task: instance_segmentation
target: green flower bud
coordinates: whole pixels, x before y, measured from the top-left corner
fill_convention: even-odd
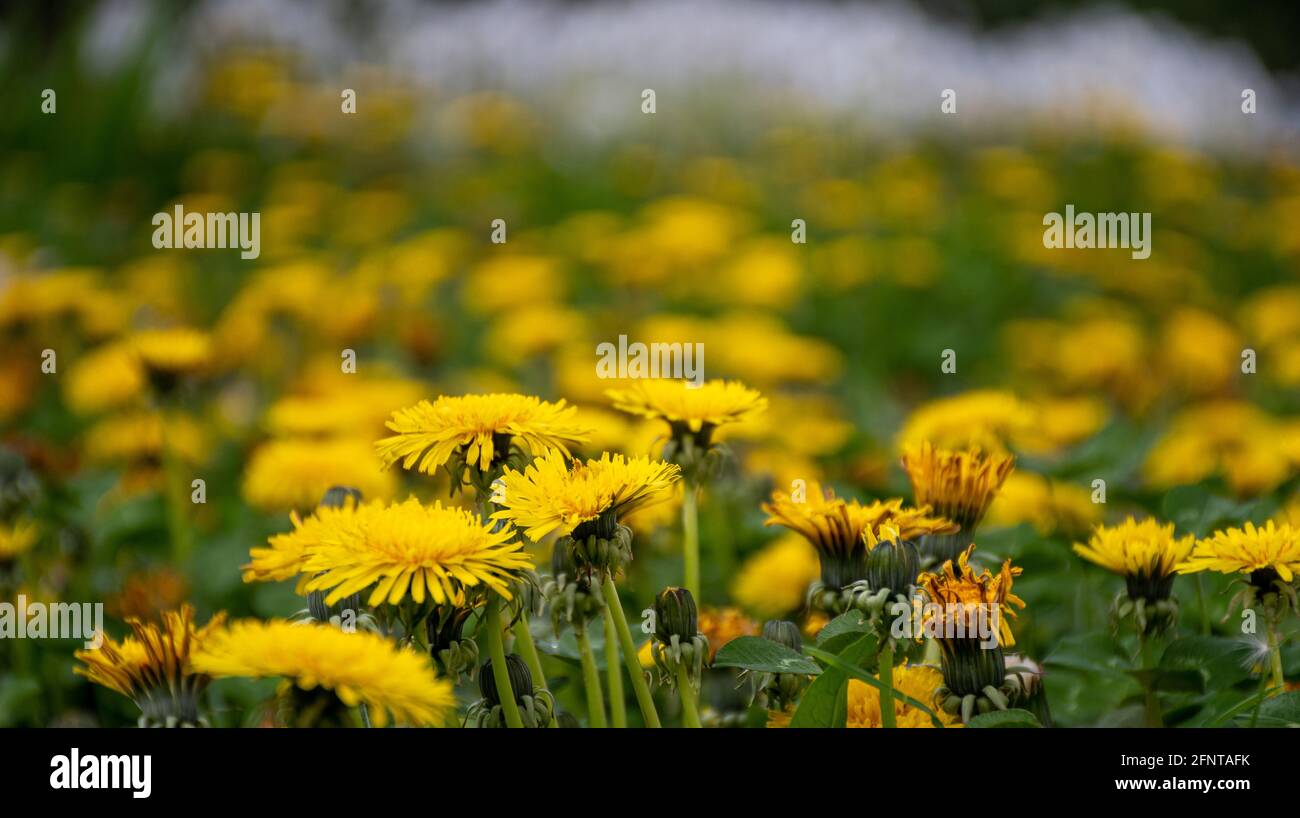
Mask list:
[[[769,620],[763,624],[762,634],[763,638],[783,645],[797,652],[803,652],[803,641],[801,632],[797,624],[789,621],[779,620]]]
[[[908,540],[881,540],[866,555],[866,582],[873,591],[886,590],[892,595],[900,594],[905,595],[910,587],[914,586],[920,570],[920,556],[915,545]]]
[[[522,658],[514,654],[508,654],[506,658],[507,670],[511,687],[517,702],[533,694],[533,682],[530,670]],[[491,658],[483,666],[479,679],[480,694],[489,705],[494,707],[501,704],[494,678]]]
[[[670,644],[674,635],[684,642],[693,639],[698,632],[698,615],[695,602],[689,590],[675,587],[667,587],[657,595],[654,606],[655,616],[655,633],[657,640]]]

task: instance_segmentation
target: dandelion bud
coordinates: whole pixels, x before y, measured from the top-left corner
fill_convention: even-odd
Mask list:
[[[524,697],[533,695],[533,681],[531,673],[527,665],[522,658],[514,654],[508,654],[506,658],[507,669],[512,691],[517,701],[522,701]],[[493,707],[501,704],[494,680],[491,658],[483,666],[479,679],[479,687],[481,696]]]
[[[695,602],[689,590],[675,587],[668,587],[658,594],[655,601],[655,634],[657,639],[665,643],[670,643],[674,635],[683,641],[691,640],[698,632],[698,614]]]
[[[887,590],[890,594],[906,594],[908,589],[915,584],[920,568],[920,557],[915,545],[909,541],[895,537],[877,542],[867,554],[866,565],[866,582],[873,591]],[[865,538],[875,539],[869,530],[863,534]]]
[[[802,634],[797,624],[783,620],[770,620],[764,623],[761,637],[785,646],[797,652],[802,652],[803,646]]]

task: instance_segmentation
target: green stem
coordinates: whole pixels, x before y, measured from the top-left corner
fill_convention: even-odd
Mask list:
[[[1270,658],[1272,685],[1276,692],[1281,693],[1285,688],[1285,682],[1280,649],[1280,641],[1277,630],[1277,624],[1274,618],[1266,614],[1268,643]]]
[[[1198,601],[1198,606],[1200,610],[1201,629],[1202,635],[1210,635],[1211,631],[1211,626],[1208,608],[1206,604],[1203,583],[1203,577],[1201,573],[1197,571],[1196,576],[1196,581]]]
[[[1260,673],[1260,682],[1257,691],[1255,704],[1253,708],[1249,728],[1256,728],[1258,720],[1261,710],[1263,701],[1266,697],[1265,694],[1269,677],[1268,674]]]
[[[596,728],[605,728],[607,725],[600,679],[591,646],[586,623],[577,622],[574,629],[579,649],[588,711],[589,726]]]
[[[655,705],[638,660],[637,653],[612,576],[605,576],[601,582],[602,592],[607,608],[611,612],[617,630],[625,664],[631,678],[633,688],[646,727],[657,728],[661,726]]]
[[[691,683],[690,677],[684,663],[678,662],[675,673],[678,691],[683,707],[683,716],[684,726],[688,728],[701,728],[702,726],[699,716],[696,693]]]
[[[697,488],[689,482],[684,487],[682,509],[685,586],[699,603],[702,599],[700,589],[700,567]]]
[[[878,665],[878,676],[881,683],[880,698],[881,723],[883,728],[896,728],[896,716],[894,704],[894,694],[892,680],[895,651],[892,644],[887,640],[879,656]]]
[[[1155,664],[1150,657],[1151,642],[1144,633],[1140,626],[1138,630],[1140,661],[1141,669],[1145,671],[1149,670],[1152,674],[1144,674],[1142,684],[1146,727],[1163,727],[1163,720],[1158,697],[1152,682],[1152,675],[1155,669]]]
[[[607,606],[603,612],[605,636],[605,656],[610,705],[610,721],[614,728],[625,728],[627,724],[626,701],[622,682],[617,629],[612,615]]]
[[[502,637],[501,601],[493,597],[486,603],[489,647],[493,675],[495,684],[508,727],[513,728],[523,728],[523,721],[511,686]]]
[[[547,681],[540,662],[540,657],[531,633],[526,615],[521,615],[511,627],[516,640],[517,651],[525,661],[533,677],[535,686],[548,688]]]

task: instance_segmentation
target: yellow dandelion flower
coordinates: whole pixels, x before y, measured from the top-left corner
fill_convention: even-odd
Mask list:
[[[396,412],[386,426],[396,434],[378,441],[374,446],[386,466],[400,460],[404,469],[415,467],[422,473],[431,474],[455,455],[486,473],[498,458],[503,458],[512,443],[519,444],[535,456],[554,448],[568,455],[568,445],[583,442],[587,431],[573,421],[578,410],[561,400],[555,404],[519,394],[488,394],[438,398],[432,403],[425,401]]]
[[[69,370],[64,385],[64,393],[70,408],[79,414],[90,414],[122,406],[135,400],[143,394],[145,385],[145,372],[139,360],[127,343],[115,343],[100,347],[77,360]]]
[[[1162,524],[1152,519],[1138,521],[1131,517],[1116,526],[1097,526],[1086,544],[1076,543],[1072,549],[1082,557],[1118,575],[1138,580],[1159,583],[1164,580],[1172,581],[1176,566],[1185,561],[1192,551],[1195,540],[1194,536],[1176,537],[1173,523]]]
[[[663,419],[675,428],[680,427],[695,433],[727,424],[751,419],[766,409],[768,402],[761,394],[736,381],[709,381],[696,388],[682,380],[666,379],[639,379],[626,389],[613,389],[606,392],[616,408],[632,414],[652,419]]]
[[[493,519],[507,520],[524,531],[531,540],[538,541],[553,531],[568,536],[580,525],[611,515],[615,521],[645,505],[667,499],[673,484],[680,476],[679,466],[643,457],[632,458],[604,453],[599,460],[574,461],[571,468],[559,450],[552,450],[549,454],[536,460],[521,472],[507,468],[498,485],[497,504],[503,508],[492,515]]]
[[[487,588],[510,600],[510,586],[534,565],[510,526],[497,530],[466,509],[442,506],[438,501],[428,507],[413,498],[386,506],[379,502],[367,503],[357,514],[333,516],[318,545],[309,552],[303,566],[305,572],[320,573],[305,585],[306,591],[329,590],[325,603],[332,604],[349,595],[373,587],[367,604],[374,606],[386,601],[397,605],[409,594],[414,603],[423,603],[427,595],[436,605],[460,600],[463,592]]]
[[[11,561],[25,553],[33,547],[38,538],[38,528],[33,521],[20,519],[11,524],[0,523],[0,563]]]
[[[1217,531],[1210,537],[1197,541],[1190,557],[1175,568],[1180,573],[1192,573],[1209,570],[1227,574],[1263,572],[1267,575],[1274,572],[1283,582],[1291,583],[1300,568],[1300,529],[1285,523],[1279,525],[1271,520],[1260,527],[1246,521],[1243,527]],[[1270,583],[1261,582],[1265,587]]]
[[[188,328],[172,328],[170,329],[146,330],[137,333],[129,339],[128,343],[141,362],[150,372],[168,375],[178,375],[200,372],[209,366],[213,359],[212,338],[206,333]]]
[[[415,726],[439,726],[447,723],[457,706],[451,683],[437,677],[429,657],[412,651],[401,650],[381,636],[363,631],[350,633],[328,625],[279,621],[260,622],[247,620],[233,623],[206,637],[193,658],[194,667],[214,677],[284,677],[303,690],[329,689],[347,706],[366,705],[377,726],[384,726],[391,720]]]
[[[165,612],[158,624],[132,619],[126,620],[134,633],[119,642],[105,636],[99,648],[75,651],[74,657],[85,665],[74,669],[74,673],[134,700],[149,723],[162,724],[174,719],[184,724],[198,723],[197,700],[210,681],[208,676],[193,665],[193,655],[225,621],[225,613],[218,613],[203,628],[195,628],[193,606],[183,605],[179,611]]]
[[[859,680],[851,679],[848,686],[846,726],[850,728],[879,728],[883,726],[880,705],[880,691],[875,687]],[[931,667],[906,665],[893,668],[892,679],[894,688],[920,702],[928,704],[933,701],[937,689],[943,682],[942,673]],[[929,715],[895,695],[894,699],[895,719],[896,726],[900,728],[934,728]],[[936,709],[936,716],[945,727],[961,726],[958,717]]]
[[[300,439],[271,440],[253,451],[246,468],[242,488],[243,496],[250,505],[269,512],[314,508],[328,489],[337,485],[358,489],[363,497],[381,499],[391,498],[397,491],[397,478],[383,469],[370,444],[364,438],[323,439]]]
[[[349,496],[341,506],[317,506],[313,513],[303,518],[296,510],[289,513],[294,530],[269,536],[267,547],[255,547],[250,549],[251,562],[243,567],[243,582],[283,581],[304,573],[306,560],[321,544],[328,533],[342,526],[356,523],[355,519],[359,513],[368,513],[382,507],[375,504],[359,505]]]
[[[741,566],[731,588],[732,598],[742,607],[762,619],[779,618],[799,609],[803,605],[809,586],[819,577],[819,564],[816,550],[799,534],[792,532],[781,537],[744,562]]]
[[[1024,608],[1026,603],[1011,592],[1013,578],[1020,575],[1023,569],[1012,566],[1010,559],[1006,560],[996,575],[985,569],[981,575],[969,566],[969,558],[974,549],[972,544],[958,555],[957,560],[947,560],[938,573],[925,572],[918,579],[918,585],[926,590],[930,600],[938,607],[932,609],[927,607],[927,621],[936,616],[940,618],[938,633],[945,633],[947,622],[960,618],[969,623],[995,609],[998,613],[1000,647],[1013,647],[1014,641],[1009,620],[1016,618],[1015,607]]]
[[[932,507],[938,514],[954,521],[966,531],[972,531],[983,517],[990,503],[1014,467],[1014,457],[983,453],[977,448],[959,452],[937,449],[926,441],[915,447],[908,447],[902,458],[902,465],[911,482],[916,504]]]

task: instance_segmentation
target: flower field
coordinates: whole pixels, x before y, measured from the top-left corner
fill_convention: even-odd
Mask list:
[[[378,61],[329,67],[292,43],[225,40],[192,56],[165,106],[154,92],[168,84],[165,15],[153,15],[140,47],[99,66],[92,36],[71,26],[50,44],[11,40],[1,59],[32,68],[4,74],[0,213],[0,726],[920,728],[1047,727],[1274,727],[1300,724],[1300,158],[1284,138],[1239,145],[1172,138],[1153,117],[1115,104],[1080,128],[1049,111],[964,130],[962,101],[947,120],[941,83],[920,103],[934,112],[905,135],[802,98],[739,105],[723,80],[686,95],[627,86],[617,133],[585,136],[566,109],[511,82],[428,84]],[[1122,246],[1049,246],[1043,226],[1065,209],[1147,217]],[[1249,130],[1237,90],[1222,103],[1225,129]]]

